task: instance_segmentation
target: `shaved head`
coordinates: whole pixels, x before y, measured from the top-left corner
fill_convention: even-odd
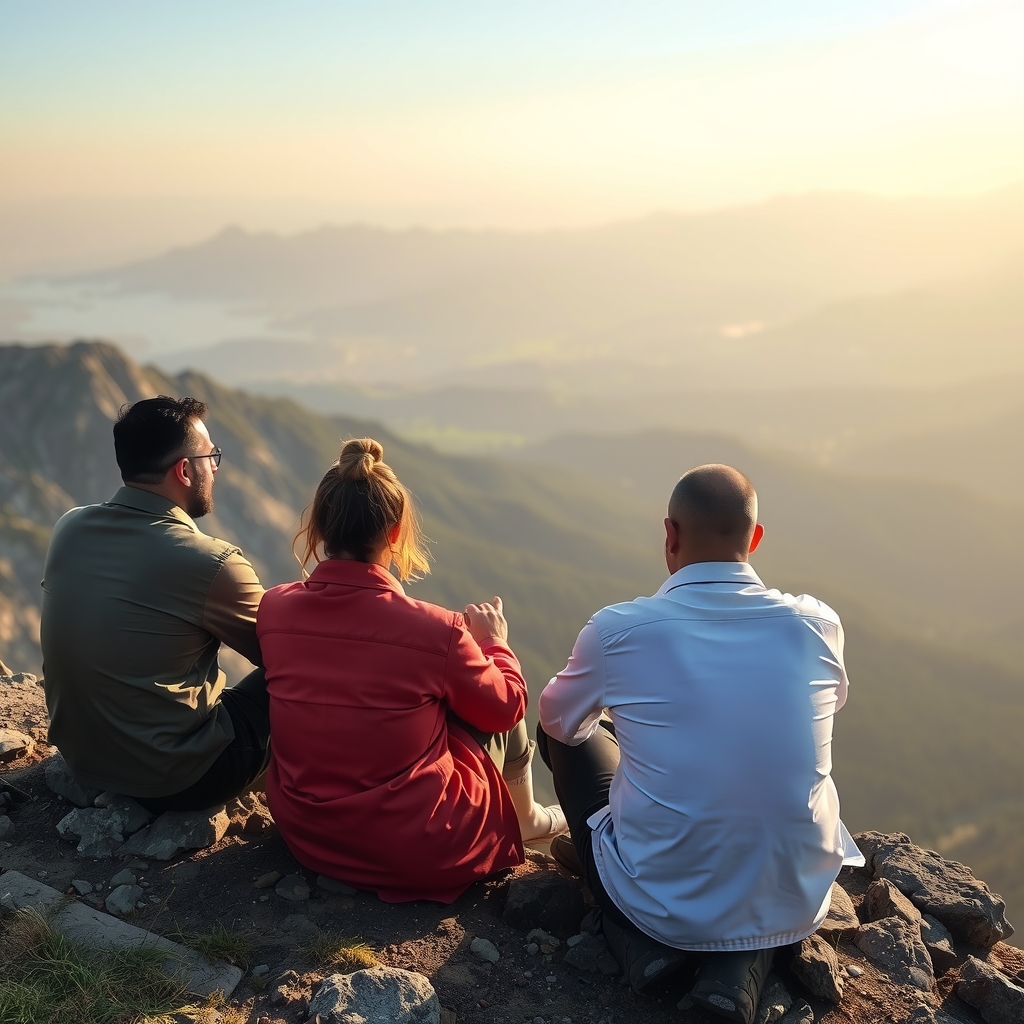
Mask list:
[[[672,493],[668,509],[669,518],[696,541],[704,541],[716,545],[733,541],[747,545],[757,522],[757,496],[751,481],[736,469],[722,464],[709,464],[692,469],[679,480]]]

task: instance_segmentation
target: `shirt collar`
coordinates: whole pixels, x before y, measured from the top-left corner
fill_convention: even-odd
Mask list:
[[[135,509],[156,515],[169,515],[179,520],[199,532],[194,520],[179,506],[169,499],[156,493],[125,485],[120,488],[106,504],[111,505],[119,505]]]
[[[368,563],[345,559],[325,559],[317,564],[309,576],[307,582],[337,584],[383,590],[392,590],[404,596],[404,589],[398,579],[380,564]]]
[[[658,591],[656,595],[664,595],[677,588],[693,584],[727,583],[742,586],[765,586],[749,562],[728,562],[703,562],[693,563],[682,568],[670,576]]]

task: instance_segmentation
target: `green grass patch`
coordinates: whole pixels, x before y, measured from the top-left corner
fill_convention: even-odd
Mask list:
[[[339,968],[349,972],[377,966],[377,962],[374,952],[368,944],[357,938],[341,936],[330,932],[321,931],[315,939],[297,949],[298,954],[318,967],[331,968]]]
[[[132,1024],[157,1020],[185,1004],[183,988],[161,971],[162,953],[151,947],[96,951],[78,946],[52,930],[46,918],[33,909],[22,909],[0,923],[0,1020],[7,1024]]]
[[[257,948],[254,940],[244,933],[230,930],[217,921],[208,932],[179,932],[168,937],[199,952],[210,962],[225,962],[246,970],[251,967]]]

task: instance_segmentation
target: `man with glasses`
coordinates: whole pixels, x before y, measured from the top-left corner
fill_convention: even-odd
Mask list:
[[[263,772],[269,758],[269,713],[264,670],[259,668],[230,689],[217,661],[221,642],[261,666],[255,621],[263,590],[255,571],[236,546],[202,533],[194,521],[214,510],[213,488],[222,455],[205,426],[206,405],[194,399],[160,396],[123,408],[113,429],[115,456],[124,484],[107,503],[71,509],[55,526],[44,569],[41,640],[51,739],[83,784],[133,797],[153,811],[201,809],[219,804],[247,790]]]

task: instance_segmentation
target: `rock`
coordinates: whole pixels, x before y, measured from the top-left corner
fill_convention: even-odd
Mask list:
[[[143,894],[142,888],[136,885],[122,884],[113,889],[104,902],[108,912],[122,916],[126,915],[135,909],[137,903]]]
[[[204,811],[168,811],[161,815],[149,826],[136,833],[118,850],[118,854],[124,856],[133,855],[165,861],[169,860],[184,850],[207,848],[222,839],[229,824],[229,818],[222,808],[212,808]]]
[[[421,974],[382,966],[346,974],[335,974],[326,978],[310,1005],[310,1015],[320,1015],[323,1024],[435,1024],[440,1024],[441,1017],[439,1001],[428,979]]]
[[[103,792],[95,799],[94,804],[97,808],[108,809],[112,815],[116,815],[119,819],[123,819],[123,833],[126,837],[133,834],[151,822],[155,816],[135,800],[129,797],[117,793]]]
[[[818,931],[826,940],[851,937],[861,925],[852,901],[846,891],[837,883],[833,883],[831,890],[831,900],[828,914]]]
[[[961,979],[955,989],[957,995],[965,1002],[977,1009],[987,1024],[1020,1024],[1024,1019],[1024,987],[1016,985],[995,968],[970,955],[960,971]]]
[[[892,882],[882,877],[871,883],[866,892],[863,907],[868,922],[874,922],[891,917],[900,917],[914,928],[920,928],[922,914],[909,899],[900,892]]]
[[[10,911],[32,906],[46,915],[52,928],[72,942],[89,948],[104,949],[151,946],[163,953],[162,970],[180,980],[188,992],[204,998],[218,991],[229,997],[243,974],[239,968],[225,964],[212,965],[199,954],[162,937],[114,918],[79,901],[70,901],[59,891],[16,871],[8,871],[0,876],[0,905]]]
[[[803,1000],[798,1000],[779,1022],[779,1024],[814,1024],[815,1018],[813,1010],[809,1004]]]
[[[275,871],[271,871],[259,876],[254,883],[254,888],[261,889],[274,887],[279,882],[282,877],[281,872]]]
[[[846,972],[850,977],[855,978],[861,977],[864,972],[862,968],[853,964],[847,964],[845,968]]]
[[[309,899],[311,890],[304,877],[298,874],[291,874],[281,879],[275,886],[275,893],[285,899],[291,901],[304,901]]]
[[[986,948],[1012,936],[1014,929],[1005,918],[1005,903],[961,863],[946,860],[936,853],[918,848],[903,833],[887,834],[867,832],[858,834],[855,839],[875,877],[888,879],[921,911],[938,919],[957,938],[969,944]]]
[[[835,1003],[839,1002],[843,996],[844,982],[836,953],[831,944],[816,933],[802,940],[799,951],[790,966],[793,973],[811,994]]]
[[[491,941],[482,937],[475,937],[470,944],[470,950],[472,954],[482,961],[493,963],[497,963],[500,959],[500,953]]]
[[[253,835],[257,835],[265,832],[272,828],[274,823],[269,810],[258,794],[249,792],[231,801],[226,805],[225,810],[230,820],[230,829],[233,834],[242,833]]]
[[[84,896],[92,892],[94,887],[87,880],[77,879],[71,881],[71,886],[79,895]]]
[[[344,882],[325,876],[319,875],[316,880],[317,887],[327,893],[351,896],[355,895],[358,890]]]
[[[270,969],[268,964],[261,964],[253,967],[251,973],[253,977],[262,977],[268,974]]]
[[[122,885],[127,885],[134,886],[137,882],[137,876],[130,870],[125,868],[115,874],[110,880],[110,886],[115,887]]]
[[[287,916],[282,923],[282,928],[295,944],[306,944],[316,939],[320,933],[320,929],[307,915],[293,914]]]
[[[793,1002],[792,997],[782,982],[773,974],[768,974],[755,1015],[754,1024],[777,1024],[792,1006]]]
[[[930,915],[923,915],[920,927],[922,939],[929,953],[936,975],[940,975],[958,963],[958,958],[953,946],[952,937],[947,929],[936,919]]]
[[[53,792],[65,798],[80,808],[91,807],[95,798],[102,792],[98,788],[90,787],[79,781],[60,753],[56,753],[44,762],[44,776],[47,787]]]
[[[15,835],[15,827],[13,822],[9,816],[5,815],[0,815],[0,840],[9,840]]]
[[[126,820],[123,815],[112,809],[100,809],[88,807],[74,809],[57,823],[56,830],[63,838],[78,839],[76,850],[80,856],[91,858],[111,858],[124,842],[124,831]]]
[[[931,992],[935,986],[934,973],[931,960],[921,938],[919,928],[906,922],[903,918],[894,916],[864,925],[854,938],[854,943],[870,958],[884,967],[897,984],[908,984],[925,992]]]
[[[906,1019],[906,1024],[961,1024],[956,1019],[941,1011],[923,1004],[915,1008]]]
[[[563,962],[578,970],[590,973],[600,973],[610,976],[619,974],[619,966],[610,952],[603,936],[597,936],[585,933],[579,936],[579,941],[574,943],[565,955]]]
[[[538,944],[540,951],[544,953],[549,953],[560,946],[561,942],[558,938],[551,935],[540,928],[534,928],[527,934],[526,938],[528,943],[534,943]]]
[[[12,729],[0,728],[0,763],[15,760],[32,753],[34,746],[34,741],[31,737]]]
[[[510,885],[503,917],[504,923],[524,931],[539,927],[564,939],[578,932],[585,908],[582,889],[576,880],[564,877],[555,871],[533,873],[513,880]]]

